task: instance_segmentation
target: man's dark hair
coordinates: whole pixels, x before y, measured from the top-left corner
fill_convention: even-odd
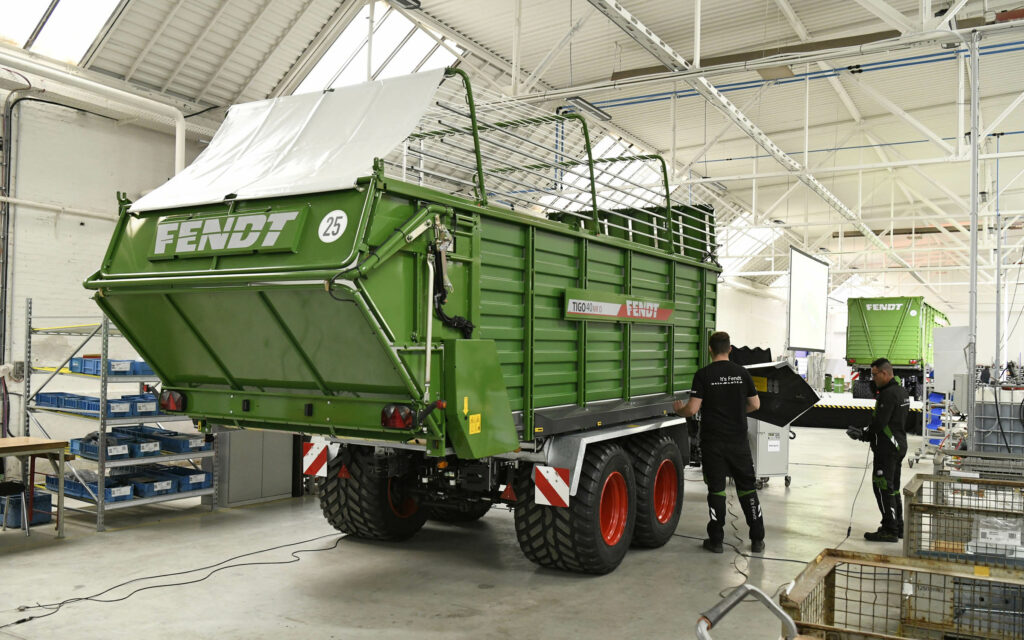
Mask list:
[[[885,358],[878,358],[871,363],[871,368],[876,368],[886,373],[893,373],[893,368],[891,362]]]
[[[723,331],[719,331],[712,334],[709,340],[709,345],[711,350],[714,355],[723,355],[728,353],[731,347],[730,337],[729,334]]]

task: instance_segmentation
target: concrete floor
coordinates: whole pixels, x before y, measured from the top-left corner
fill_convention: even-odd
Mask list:
[[[687,470],[683,515],[675,539],[659,550],[632,550],[615,573],[601,577],[573,575],[538,568],[519,554],[510,511],[495,509],[477,524],[453,526],[430,523],[409,542],[383,545],[344,538],[328,551],[300,554],[298,563],[228,568],[197,584],[145,590],[117,603],[76,602],[49,617],[0,630],[0,638],[169,638],[390,638],[692,638],[698,614],[716,603],[720,593],[743,582],[733,563],[748,571],[752,583],[771,594],[801,571],[800,564],[706,553],[698,545],[705,532],[705,490],[697,470]],[[291,551],[330,548],[339,538],[322,518],[315,498],[305,498],[210,513],[202,507],[160,505],[110,513],[108,531],[98,535],[83,516],[69,517],[66,540],[57,540],[51,527],[35,528],[30,539],[13,530],[0,535],[0,626],[45,610],[18,612],[17,606],[90,596],[127,580],[215,565],[239,554],[324,536],[320,539],[245,558],[237,562],[282,562],[292,560]],[[861,533],[877,528],[878,516],[867,475],[862,476],[867,446],[847,439],[841,430],[799,428],[791,452],[792,487],[786,490],[780,477],[760,493],[767,524],[767,556],[805,561],[843,541],[855,492],[865,478],[854,516],[854,531],[842,548],[900,555],[902,546],[865,543]],[[760,603],[741,604],[712,632],[715,640],[777,638],[779,625]],[[104,599],[122,598],[140,587],[200,579],[208,570],[175,577],[143,580],[109,592]],[[749,548],[745,530],[733,537],[727,527],[727,540]],[[745,528],[730,486],[730,507],[741,530]],[[904,466],[904,483],[911,472]]]

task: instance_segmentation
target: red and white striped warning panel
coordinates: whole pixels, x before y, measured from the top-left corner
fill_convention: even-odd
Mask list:
[[[303,474],[313,476],[322,477],[326,477],[327,465],[328,461],[336,456],[340,445],[321,441],[303,442]]]
[[[560,468],[536,465],[534,469],[535,499],[536,504],[565,508],[569,507],[570,489],[570,470],[566,468]]]

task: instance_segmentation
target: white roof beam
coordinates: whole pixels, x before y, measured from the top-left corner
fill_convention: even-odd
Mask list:
[[[297,25],[305,16],[314,4],[315,0],[306,0],[305,4],[278,39],[275,41],[274,45],[265,52],[259,64],[256,65],[240,91],[238,91],[232,100],[232,103],[237,102],[249,89],[253,83],[258,77],[268,59],[276,52],[278,48],[291,34]]]
[[[883,0],[854,0],[865,9],[893,28],[898,30],[903,34],[916,32],[918,28],[910,19]]]
[[[247,42],[253,30],[261,20],[275,0],[267,0],[255,17],[250,23],[248,27],[221,62],[208,81],[195,98],[197,102],[201,101],[242,45],[243,43]]]
[[[786,153],[704,77],[686,78],[689,84],[734,122],[782,165],[797,173],[798,179],[806,185],[842,216],[853,223],[863,235],[876,245],[889,251],[892,259],[903,266],[910,267],[909,263],[891,249],[844,203],[802,165]],[[676,71],[690,68],[690,64],[667,44],[631,14],[613,0],[588,0],[594,6],[656,58]],[[911,271],[912,275],[922,284],[926,284],[922,277]]]
[[[573,25],[556,45],[550,49],[545,56],[529,75],[519,88],[519,93],[525,93],[529,92],[557,58],[557,57],[572,40],[588,19],[595,12],[591,11],[587,12]]]
[[[926,30],[931,30],[948,29],[953,19],[967,4],[969,0],[957,0],[943,15],[936,18],[932,18],[927,24]]]
[[[710,139],[704,145],[687,163],[678,173],[687,175],[690,168],[700,160],[720,139],[725,134],[736,124],[731,121],[727,121],[725,125]],[[757,91],[740,109],[745,110],[753,105],[761,98],[768,87],[773,86],[773,83],[767,83],[762,85]]]
[[[123,78],[129,81],[139,66],[162,35],[168,26],[173,20],[185,2],[185,0],[179,0],[170,10],[158,27],[154,33],[148,40],[142,51],[138,54]]]
[[[980,137],[982,143],[984,143],[986,137],[992,134],[999,125],[1024,101],[1024,92],[1021,92],[988,126],[982,133]]]
[[[212,17],[207,22],[205,27],[172,71],[165,82],[161,85],[160,90],[165,91],[167,89],[190,59],[209,33],[218,22],[223,13],[231,4],[231,0],[225,0],[220,6]]]
[[[880,92],[852,74],[848,75],[862,91],[870,96],[879,104],[921,133],[951,156],[955,156],[955,149],[920,121],[894,103]]]

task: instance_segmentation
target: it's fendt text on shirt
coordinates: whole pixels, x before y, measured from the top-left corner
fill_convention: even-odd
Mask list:
[[[747,370],[741,366],[729,361],[722,360],[714,362],[696,372],[692,381],[691,396],[702,400],[701,409],[701,442],[742,440],[746,441],[747,433],[746,412],[747,398],[758,395],[753,381]]]

